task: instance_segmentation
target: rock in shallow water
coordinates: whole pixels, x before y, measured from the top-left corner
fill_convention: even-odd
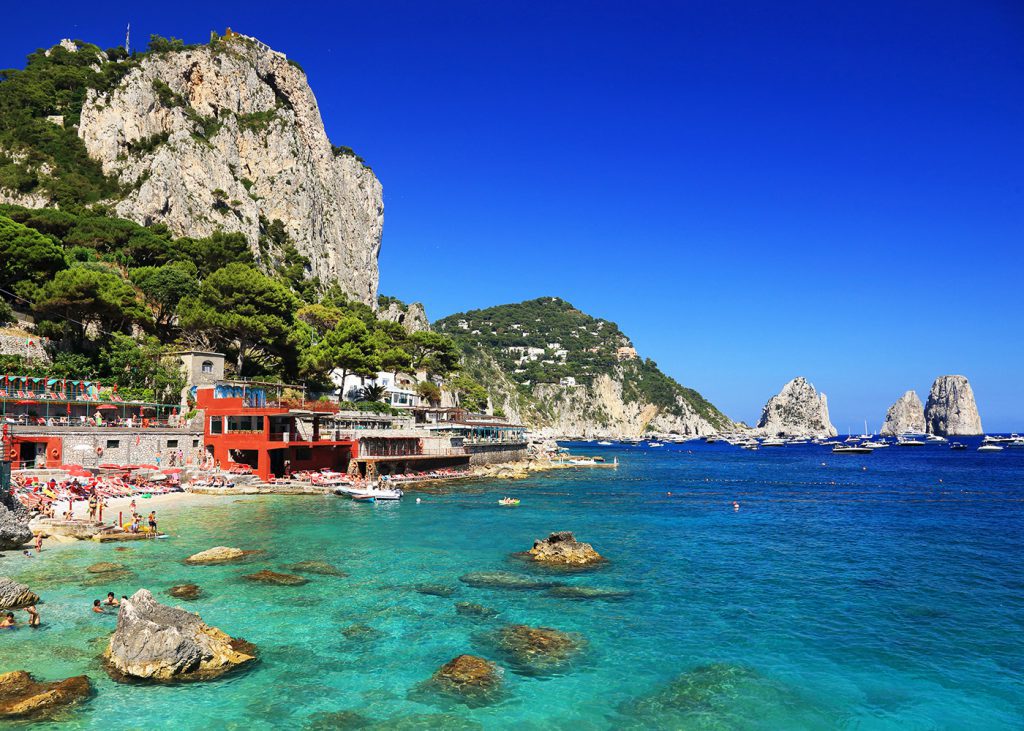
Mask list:
[[[453,659],[437,670],[427,683],[421,686],[421,690],[432,691],[452,698],[472,707],[487,705],[496,700],[501,688],[503,671],[494,663],[473,655],[463,654]]]
[[[620,600],[631,596],[631,592],[627,590],[584,586],[558,586],[550,588],[546,593],[551,596],[559,598],[586,600],[590,599],[599,600]]]
[[[209,680],[256,661],[256,649],[251,643],[231,637],[220,630],[205,624],[198,615],[156,602],[148,590],[140,589],[129,599],[122,602],[115,631],[104,654],[107,670],[115,680],[134,679],[154,681]]]
[[[122,564],[107,562],[100,562],[92,565],[87,568],[87,572],[94,574],[102,574],[120,572],[126,571],[126,567]]]
[[[184,584],[171,587],[167,592],[171,596],[177,598],[191,601],[199,598],[202,592],[199,586],[195,584]]]
[[[550,534],[547,539],[536,540],[528,553],[532,560],[551,565],[588,566],[605,560],[590,544],[577,541],[573,533],[568,531],[558,531]]]
[[[478,588],[494,588],[520,590],[533,590],[546,589],[560,585],[556,582],[539,580],[529,576],[500,571],[492,572],[473,572],[460,577],[460,581],[470,586]]]
[[[368,625],[361,623],[356,623],[342,629],[341,633],[346,639],[356,641],[371,641],[382,637],[384,633]]]
[[[28,586],[18,583],[7,577],[0,577],[0,610],[18,609],[26,607],[36,603],[39,601],[38,595],[31,591]]]
[[[303,573],[339,577],[347,577],[348,573],[329,563],[309,560],[311,561],[303,561],[282,567],[287,570],[299,573]]]
[[[185,559],[185,563],[194,565],[203,564],[218,564],[232,562],[241,560],[248,556],[263,553],[263,551],[255,550],[244,550],[232,547],[218,546],[193,555]]]
[[[530,674],[541,674],[558,670],[576,656],[585,644],[580,636],[545,627],[534,627],[518,624],[501,628],[497,635],[497,646],[499,650],[519,672]]]
[[[433,596],[443,597],[447,598],[452,596],[458,591],[456,586],[441,584],[421,584],[413,587],[416,592],[421,594]]]
[[[91,685],[87,676],[78,676],[55,682],[38,682],[28,673],[21,670],[0,675],[0,718],[13,719],[34,719],[49,718],[78,702],[89,697],[91,690]]]
[[[275,572],[268,570],[262,570],[253,574],[242,577],[250,581],[281,586],[299,586],[309,583],[309,580],[300,576]]]
[[[483,618],[488,618],[496,616],[500,613],[496,610],[479,604],[468,602],[457,602],[455,605],[456,612],[460,615]]]

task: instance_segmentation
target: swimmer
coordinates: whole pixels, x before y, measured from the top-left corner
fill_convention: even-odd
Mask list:
[[[24,556],[30,558],[34,558],[34,557],[28,550],[24,550],[23,553]]]
[[[93,601],[92,612],[97,613],[103,614],[105,613],[101,605],[101,601],[98,599]]]
[[[14,628],[16,624],[13,613],[7,612],[0,621],[0,628]]]
[[[734,511],[738,511],[740,510],[740,506],[739,502],[735,501],[733,501],[733,505]]]
[[[107,606],[119,606],[119,603],[115,596],[113,592],[108,592],[107,596],[103,603]]]
[[[421,498],[417,497],[416,499],[416,503],[418,504],[421,503]]]
[[[40,627],[40,616],[34,604],[24,608],[26,612],[29,616],[28,625],[30,627]]]

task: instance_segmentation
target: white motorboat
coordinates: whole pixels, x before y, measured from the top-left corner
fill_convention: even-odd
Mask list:
[[[337,488],[334,492],[338,495],[344,495],[354,499],[367,500],[371,498],[380,501],[398,500],[405,494],[400,488],[363,487],[345,486]]]
[[[991,444],[983,444],[978,447],[976,451],[983,452],[990,452],[1001,451],[1005,448],[999,445],[990,443]]]
[[[897,439],[896,446],[907,447],[925,446],[926,442],[915,435],[902,435]]]
[[[603,440],[596,443],[600,446],[611,446],[613,442],[605,440]]]
[[[869,454],[873,451],[870,447],[863,445],[852,445],[838,444],[830,451],[837,454]]]
[[[780,438],[765,438],[761,443],[761,447],[781,447],[786,445],[786,441]]]
[[[1016,438],[1006,444],[1007,448],[1024,448],[1024,438]]]
[[[649,442],[647,447],[651,448],[664,447],[663,443],[654,441],[656,442]]]
[[[875,441],[866,441],[862,443],[862,446],[867,447],[873,449],[885,448],[891,445],[889,443],[883,440],[879,440]]]
[[[931,443],[944,443],[948,441],[945,437],[938,435],[934,434],[930,434],[926,436],[926,442]]]

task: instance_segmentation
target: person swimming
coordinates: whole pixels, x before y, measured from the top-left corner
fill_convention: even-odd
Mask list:
[[[93,602],[92,612],[97,613],[101,613],[101,614],[105,613],[101,605],[101,600],[97,599]]]
[[[28,624],[29,627],[40,627],[40,616],[34,604],[32,604],[24,608],[29,617]]]
[[[103,602],[104,605],[109,606],[119,606],[119,601],[115,598],[115,594],[112,592],[108,592],[106,598]]]
[[[16,624],[13,613],[7,612],[0,621],[0,628],[14,628]]]

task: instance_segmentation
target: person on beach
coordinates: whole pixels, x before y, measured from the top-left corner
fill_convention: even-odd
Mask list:
[[[103,614],[105,613],[101,605],[101,600],[97,599],[93,603],[92,611],[95,613]]]
[[[29,617],[28,624],[29,627],[40,627],[40,616],[34,604],[24,608]]]
[[[157,531],[157,523],[155,511],[152,511],[148,517],[148,524],[151,532],[155,534]]]
[[[88,500],[88,513],[89,519],[94,521],[96,519],[97,505],[97,500],[93,489]]]
[[[140,516],[136,513],[135,513],[132,520],[131,527],[131,533],[138,533],[140,526]]]
[[[158,469],[160,468],[161,464],[162,452],[158,449],[155,455],[155,464]]]
[[[137,508],[135,499],[133,498],[130,504],[129,508],[132,515],[135,515],[137,511]]]
[[[108,592],[107,596],[103,603],[106,606],[119,606],[119,601],[115,597],[114,592]]]
[[[41,552],[42,547],[43,537],[42,532],[36,535],[34,546],[37,553]]]
[[[14,628],[16,624],[13,613],[7,612],[3,617],[2,621],[0,621],[0,628]]]

